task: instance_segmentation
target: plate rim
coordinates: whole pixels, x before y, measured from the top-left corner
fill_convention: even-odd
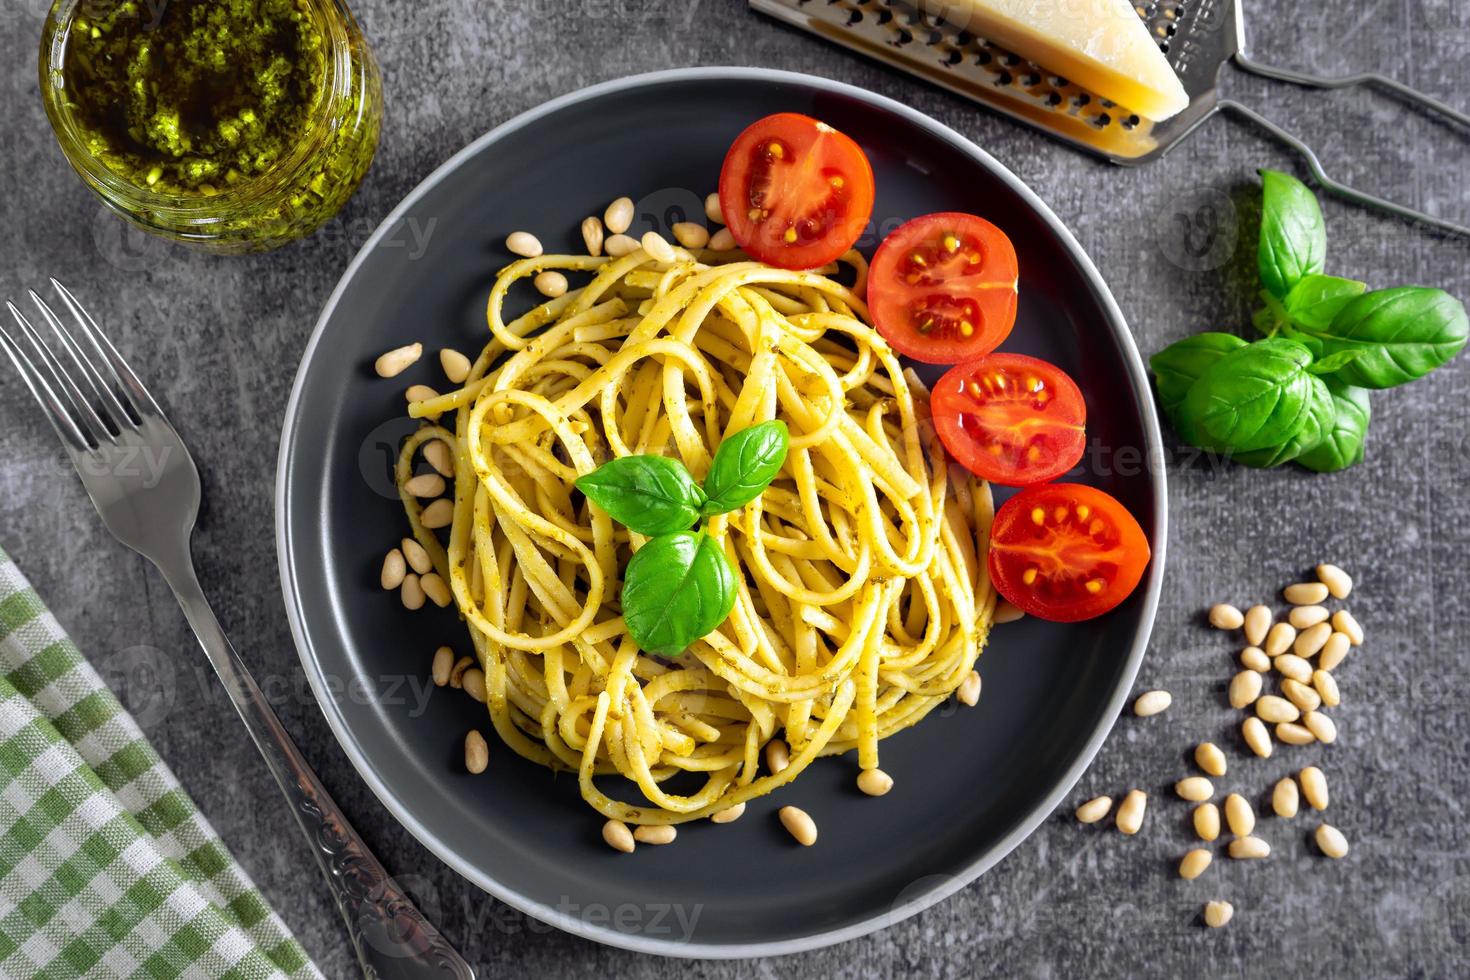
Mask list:
[[[914,916],[968,886],[1010,854],[1048,818],[1086,772],[1116,722],[1136,678],[1151,637],[1162,588],[1167,545],[1168,503],[1161,431],[1142,356],[1123,313],[1104,278],[1070,230],[1035,191],[977,143],[943,123],[896,100],[849,83],[799,72],[736,65],[665,69],[608,80],[568,92],[519,113],[471,141],[425,176],[387,213],[344,270],[322,308],[296,368],[283,419],[275,478],[275,538],[282,595],[294,645],[317,704],[343,752],[379,802],[416,840],[445,865],[498,900],[563,931],[599,943],[636,952],[680,958],[736,959],[804,952],[862,937]],[[898,116],[949,143],[993,172],[1035,211],[1075,261],[1100,298],[1106,321],[1123,358],[1144,429],[1145,468],[1155,492],[1157,533],[1145,586],[1140,627],[1129,650],[1120,681],[1078,756],[1043,801],[1007,833],[972,862],[901,905],[840,928],[770,942],[694,943],[632,935],[590,923],[508,888],[441,841],[401,803],[354,740],[347,722],[328,690],[322,666],[307,642],[288,523],[291,464],[306,370],[317,353],[325,328],[361,266],[414,204],[483,149],[515,131],[579,102],[633,89],[707,80],[786,82],[845,96]]]

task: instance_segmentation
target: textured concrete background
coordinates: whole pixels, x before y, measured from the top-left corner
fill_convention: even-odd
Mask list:
[[[1470,669],[1465,666],[1470,509],[1465,494],[1470,358],[1463,357],[1426,381],[1376,397],[1367,463],[1342,476],[1251,471],[1170,460],[1169,575],[1141,685],[1171,688],[1176,705],[1161,718],[1122,719],[1073,800],[1142,785],[1154,798],[1145,832],[1130,840],[1056,816],[988,876],[919,918],[834,949],[764,962],[682,964],[619,952],[552,932],[479,893],[418,846],[377,803],[341,754],[303,681],[283,615],[273,543],[273,471],[286,392],[318,309],[353,253],[395,201],[455,149],[518,112],[593,82],[673,65],[748,64],[806,71],[851,82],[912,104],[975,139],[1028,182],[1075,231],[1113,289],[1145,355],[1195,330],[1246,328],[1252,251],[1229,204],[1260,166],[1294,168],[1283,149],[1217,118],[1166,159],[1134,172],[1096,163],[950,96],[750,14],[737,0],[593,0],[589,3],[371,0],[357,7],[383,68],[388,110],[379,158],[359,193],[326,232],[269,256],[218,260],[126,233],[68,171],[42,115],[33,60],[46,0],[6,0],[0,8],[0,216],[0,294],[14,296],[52,274],[75,286],[178,421],[204,473],[207,506],[194,541],[202,576],[219,615],[317,769],[390,868],[406,879],[483,976],[616,976],[1185,975],[1449,976],[1470,973],[1470,841],[1463,802],[1470,792]],[[161,580],[103,531],[50,434],[19,384],[0,380],[0,539],[128,704],[240,858],[332,978],[353,973],[338,918],[243,730],[235,724]],[[1200,611],[1216,600],[1263,600],[1323,557],[1342,562],[1360,581],[1352,603],[1372,638],[1343,668],[1338,744],[1246,763],[1222,692],[1235,644],[1200,627]],[[1374,67],[1463,106],[1470,77],[1470,7],[1459,0],[1339,0],[1307,5],[1271,0],[1249,4],[1253,50],[1264,61],[1332,73]],[[1389,99],[1357,91],[1319,95],[1235,76],[1225,78],[1226,91],[1300,132],[1340,177],[1468,221],[1466,136],[1417,116]],[[1257,798],[1283,773],[1320,760],[1333,787],[1329,817],[1354,844],[1345,862],[1325,862],[1308,843],[1312,819],[1261,822],[1276,851],[1266,863],[1217,862],[1201,881],[1183,883],[1172,869],[1190,841],[1185,804],[1167,798],[1194,742],[1208,736],[1228,747],[1236,769],[1223,785]],[[1385,286],[1421,282],[1470,298],[1468,246],[1329,202],[1330,270]],[[1167,242],[1170,223],[1212,201],[1222,218],[1216,259],[1194,269]],[[1198,927],[1201,903],[1219,896],[1235,903],[1236,920],[1222,932]]]

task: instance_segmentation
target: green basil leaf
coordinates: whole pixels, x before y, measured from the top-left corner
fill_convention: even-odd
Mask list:
[[[624,619],[631,635],[642,651],[663,656],[678,656],[694,641],[716,629],[730,615],[736,596],[735,574],[719,545],[704,532],[682,531],[653,538],[635,553],[625,569],[621,598]]]
[[[1180,409],[1181,434],[1202,448],[1236,454],[1280,446],[1297,437],[1307,420],[1313,388],[1307,368],[1313,359],[1310,350],[1297,342],[1281,338],[1264,339],[1226,354],[1207,368],[1189,390]]]
[[[1333,374],[1348,364],[1356,360],[1367,352],[1363,349],[1339,350],[1314,362],[1309,369],[1311,373],[1319,377]]]
[[[1366,283],[1332,276],[1313,274],[1305,277],[1295,284],[1284,299],[1283,307],[1291,322],[1303,328],[1318,329],[1327,326],[1341,309],[1349,302],[1366,291]]]
[[[1149,361],[1155,380],[1161,406],[1168,417],[1173,420],[1189,389],[1204,370],[1226,354],[1247,345],[1247,341],[1235,335],[1221,332],[1205,332],[1183,339],[1154,354]]]
[[[1327,245],[1325,224],[1316,198],[1302,182],[1285,173],[1263,169],[1261,175],[1263,184],[1262,215],[1258,256],[1258,268],[1262,285],[1275,296],[1283,299],[1302,278],[1323,272]]]
[[[1373,389],[1388,388],[1417,379],[1450,359],[1464,347],[1470,335],[1470,325],[1464,305],[1442,290],[1423,287],[1400,287],[1371,291],[1347,303],[1324,328],[1299,327],[1299,332],[1319,345],[1321,358],[1345,350],[1361,350],[1361,355],[1335,372],[1347,384]]]
[[[786,424],[778,420],[771,420],[751,426],[724,439],[717,449],[704,483],[704,491],[707,499],[701,511],[706,517],[738,509],[761,494],[779,472],[787,456],[789,445],[789,436]]]
[[[687,530],[699,517],[704,493],[679,461],[656,455],[635,455],[615,459],[578,478],[574,485],[612,518],[637,533],[651,535]]]
[[[1308,390],[1307,405],[1302,426],[1295,435],[1276,446],[1256,451],[1234,454],[1233,458],[1241,464],[1257,468],[1270,468],[1282,465],[1317,447],[1332,429],[1335,417],[1335,405],[1328,385],[1321,378],[1308,374],[1306,382]]]
[[[1325,382],[1333,398],[1335,413],[1334,422],[1324,439],[1315,447],[1297,457],[1296,462],[1308,469],[1318,472],[1336,472],[1357,464],[1364,458],[1364,449],[1367,431],[1371,418],[1369,392],[1362,388],[1349,385],[1334,378],[1327,378]]]

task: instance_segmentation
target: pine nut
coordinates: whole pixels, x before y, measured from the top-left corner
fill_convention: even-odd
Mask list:
[[[1277,782],[1272,792],[1272,808],[1277,817],[1290,820],[1296,816],[1299,806],[1299,793],[1296,781],[1288,775]]]
[[[1329,595],[1328,587],[1320,582],[1304,582],[1287,586],[1283,591],[1283,596],[1287,602],[1297,606],[1319,604],[1327,599]]]
[[[455,384],[462,384],[467,378],[472,366],[470,359],[462,353],[451,348],[442,348],[439,353],[440,365],[447,379]]]
[[[1100,796],[1080,805],[1075,812],[1076,819],[1082,824],[1092,824],[1104,818],[1111,808],[1113,800],[1109,796]]]
[[[441,498],[434,501],[424,508],[420,516],[420,521],[425,528],[436,529],[449,526],[453,521],[454,506],[452,501],[446,498]]]
[[[1304,714],[1302,723],[1317,740],[1324,744],[1330,744],[1336,741],[1337,733],[1335,722],[1323,712],[1315,710],[1309,710]]]
[[[1239,658],[1242,666],[1250,670],[1264,673],[1272,668],[1272,661],[1259,646],[1248,646],[1242,650]]]
[[[1279,723],[1275,729],[1275,737],[1283,743],[1297,746],[1311,744],[1315,739],[1314,734],[1303,725],[1296,723]]]
[[[445,478],[436,473],[425,473],[411,478],[404,483],[404,488],[410,495],[420,498],[434,498],[442,496],[446,488]]]
[[[441,646],[436,651],[433,658],[431,670],[431,676],[436,686],[443,687],[448,684],[451,669],[454,661],[453,650],[447,646]]]
[[[1345,599],[1351,591],[1353,584],[1352,578],[1341,568],[1332,564],[1325,563],[1318,565],[1316,571],[1319,579],[1327,588],[1329,592],[1334,598]]]
[[[1312,672],[1312,666],[1300,656],[1293,654],[1283,654],[1276,657],[1272,664],[1278,673],[1299,683],[1303,683],[1309,680]]]
[[[405,608],[411,610],[417,610],[423,607],[426,597],[419,580],[419,576],[413,573],[409,573],[405,576],[400,589],[400,599]]]
[[[1228,924],[1233,917],[1233,907],[1228,901],[1211,901],[1204,906],[1204,920],[1209,928],[1221,928]]]
[[[1282,622],[1274,625],[1268,632],[1263,649],[1267,655],[1274,657],[1288,650],[1296,638],[1297,630],[1288,623]]]
[[[413,364],[422,356],[422,344],[417,342],[385,352],[377,358],[374,365],[375,372],[382,378],[391,378],[396,376]]]
[[[422,574],[433,570],[432,561],[427,551],[414,538],[406,537],[401,540],[400,547],[413,571]]]
[[[781,823],[796,841],[804,846],[811,846],[816,842],[818,834],[817,828],[811,817],[804,811],[793,806],[784,806],[777,812]]]
[[[1321,670],[1330,672],[1342,663],[1346,658],[1351,646],[1350,639],[1345,633],[1335,632],[1328,639],[1318,657],[1318,663]]]
[[[1256,823],[1254,811],[1250,804],[1244,797],[1237,793],[1230,793],[1224,801],[1224,812],[1227,824],[1231,832],[1238,837],[1248,837],[1253,831]]]
[[[1323,773],[1318,767],[1310,766],[1301,770],[1298,776],[1303,796],[1312,808],[1319,811],[1325,810],[1329,802],[1328,784]]]
[[[891,776],[882,770],[876,768],[862,771],[857,778],[857,783],[859,790],[869,796],[880,797],[887,794],[892,788],[894,782]]]
[[[1312,682],[1314,687],[1321,699],[1323,705],[1330,707],[1337,707],[1340,703],[1340,692],[1337,683],[1331,674],[1324,669],[1320,669],[1313,673]]]
[[[488,766],[488,745],[483,735],[477,730],[472,730],[466,734],[464,742],[465,765],[467,770],[473,774],[482,774]]]
[[[462,680],[462,689],[476,701],[482,704],[486,702],[487,698],[486,682],[483,670],[478,667],[472,667],[465,671]]]
[[[593,215],[582,220],[580,228],[587,254],[594,257],[602,254],[604,231],[601,220]]]
[[[449,676],[449,686],[455,689],[462,689],[464,674],[476,663],[471,656],[461,656],[452,667]]]
[[[1253,646],[1260,646],[1263,642],[1272,623],[1273,616],[1271,610],[1266,605],[1257,605],[1250,608],[1244,615],[1244,632],[1247,643]]]
[[[402,585],[405,575],[405,558],[402,552],[397,548],[393,548],[385,555],[380,574],[380,585],[385,590],[391,591]]]
[[[1025,614],[1022,610],[1005,600],[998,600],[991,620],[996,624],[1002,624],[1017,621],[1024,618]]]
[[[450,588],[443,578],[436,573],[431,572],[421,576],[420,585],[427,598],[440,608],[445,608],[452,602],[452,593]]]
[[[1139,717],[1147,717],[1159,714],[1168,708],[1172,702],[1172,697],[1169,692],[1162,690],[1152,690],[1139,696],[1134,703],[1134,714]]]
[[[1195,762],[1204,772],[1217,777],[1225,775],[1227,770],[1227,763],[1225,755],[1219,747],[1210,741],[1197,745],[1194,755]]]
[[[634,201],[625,196],[613,201],[606,209],[603,216],[603,222],[607,229],[617,235],[627,231],[631,224],[635,215]]]
[[[640,240],[640,244],[644,251],[657,262],[666,264],[676,262],[677,254],[665,238],[657,232],[651,230],[644,233]]]
[[[535,289],[543,295],[549,298],[560,297],[566,293],[569,287],[568,280],[564,274],[556,270],[543,270],[533,278],[532,283]]]
[[[717,824],[724,824],[732,822],[738,819],[745,812],[746,804],[743,801],[730,807],[716,812],[709,817],[710,821]]]
[[[637,250],[640,246],[637,240],[622,234],[615,234],[606,239],[604,249],[607,255],[611,257],[621,257]]]
[[[768,770],[773,775],[781,773],[789,764],[789,749],[786,742],[781,739],[773,739],[765,745],[765,757]]]
[[[1266,758],[1271,756],[1273,748],[1269,733],[1261,719],[1254,717],[1249,717],[1242,723],[1242,732],[1244,740],[1248,746],[1258,757]]]
[[[1177,795],[1182,799],[1193,802],[1201,802],[1209,800],[1213,796],[1214,788],[1210,780],[1204,777],[1187,777],[1176,782],[1175,789]]]
[[[711,193],[705,198],[704,205],[704,212],[707,218],[712,222],[719,224],[724,224],[721,205],[718,193]]]
[[[1196,834],[1202,840],[1209,842],[1215,841],[1218,837],[1220,832],[1220,815],[1218,807],[1212,803],[1204,803],[1194,809],[1193,814],[1193,823]]]
[[[714,251],[719,252],[734,250],[737,246],[733,233],[727,228],[721,228],[710,237],[709,248]]]
[[[1319,652],[1333,633],[1333,627],[1328,622],[1320,622],[1300,632],[1294,643],[1293,648],[1295,654],[1301,657],[1311,657]]]
[[[1197,878],[1207,869],[1211,862],[1213,856],[1208,850],[1196,848],[1186,853],[1179,866],[1179,876],[1187,880],[1193,880]]]
[[[408,402],[426,401],[438,397],[439,393],[437,390],[429,386],[421,384],[416,384],[408,387],[405,391],[405,397]]]
[[[1347,636],[1351,646],[1361,646],[1365,637],[1363,630],[1351,613],[1346,610],[1338,610],[1333,616],[1331,621],[1334,628]]]
[[[1324,622],[1328,619],[1330,614],[1325,607],[1318,605],[1293,607],[1288,616],[1288,622],[1300,631]]]
[[[956,696],[959,701],[969,707],[974,707],[980,698],[982,682],[978,671],[972,670],[961,683],[956,691]]]
[[[671,843],[676,839],[677,831],[673,825],[644,825],[634,828],[633,837],[637,842],[653,845],[665,845]]]
[[[448,445],[440,439],[434,439],[424,443],[422,451],[425,460],[430,464],[432,468],[443,476],[450,477],[454,475],[453,460],[452,453]]]
[[[1223,630],[1233,630],[1241,627],[1244,622],[1244,617],[1240,610],[1232,605],[1224,603],[1214,605],[1209,611],[1208,620],[1213,627]]]
[[[1136,834],[1142,825],[1146,810],[1147,796],[1142,790],[1134,789],[1127,794],[1117,811],[1115,822],[1118,830],[1122,833],[1130,836]]]
[[[1321,703],[1321,698],[1314,689],[1293,679],[1288,678],[1282,681],[1281,685],[1282,693],[1297,707],[1304,713],[1313,712]]]
[[[635,840],[631,831],[622,821],[610,819],[603,825],[602,836],[605,842],[614,849],[624,853],[632,853],[636,846]]]
[[[534,235],[524,231],[517,231],[508,235],[505,243],[508,250],[517,255],[530,258],[539,256],[543,254],[543,248],[541,243]]]
[[[1334,859],[1340,859],[1348,853],[1348,843],[1344,835],[1337,829],[1324,823],[1318,827],[1315,833],[1315,840],[1319,848],[1325,856]]]
[[[1230,857],[1237,860],[1254,859],[1263,859],[1270,855],[1270,845],[1262,839],[1251,836],[1243,836],[1230,841],[1227,850]]]
[[[1264,695],[1255,702],[1256,715],[1263,721],[1269,723],[1288,723],[1297,721],[1301,715],[1298,708],[1283,698],[1273,695]]]
[[[696,249],[705,247],[709,243],[710,233],[704,225],[692,222],[678,222],[671,226],[671,231],[678,243],[686,249]]]

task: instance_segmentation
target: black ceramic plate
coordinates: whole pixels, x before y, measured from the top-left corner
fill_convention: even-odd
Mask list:
[[[856,937],[915,913],[972,881],[1022,841],[1074,786],[1120,711],[1146,645],[1162,577],[1166,512],[1159,433],[1141,360],[1119,310],[1093,265],[1055,215],[1005,168],[962,136],[897,103],[829,80],[770,71],[721,68],[664,72],[597,86],[527,112],[476,141],[431,175],[397,207],[352,263],[322,314],[299,370],[286,417],[278,473],[278,541],[284,592],[301,659],[328,721],[363,778],[404,825],[446,863],[500,899],[560,928],[607,943],[671,955],[736,956],[789,952]],[[387,472],[398,440],[414,427],[402,417],[406,384],[443,384],[435,354],[443,346],[477,351],[487,336],[483,309],[495,271],[511,259],[502,244],[511,230],[534,231],[550,251],[580,249],[579,221],[625,193],[638,201],[639,223],[699,216],[731,139],[753,119],[779,110],[811,114],[850,134],[868,154],[878,181],[874,223],[863,249],[906,218],[942,209],[977,212],[1005,228],[1019,250],[1020,318],[1006,348],[1050,358],[1074,376],[1088,399],[1090,447],[1078,479],[1107,488],[1135,513],[1153,543],[1154,561],[1137,593],[1107,617],[1067,627],[1028,620],[998,628],[980,662],[984,692],[978,709],[944,710],[882,744],[882,767],[897,780],[891,794],[874,800],[857,793],[853,758],[819,760],[795,785],[754,803],[737,823],[686,825],[675,845],[620,855],[600,841],[600,819],[580,801],[574,777],[549,773],[493,743],[490,771],[473,777],[462,769],[462,735],[484,722],[482,710],[459,691],[434,689],[420,704],[431,652],[442,642],[468,653],[469,644],[453,611],[406,612],[376,585],[381,557],[406,527]],[[426,347],[421,363],[389,383],[372,374],[376,354],[414,340]],[[811,813],[821,828],[817,846],[800,849],[780,827],[774,812],[788,802]]]

